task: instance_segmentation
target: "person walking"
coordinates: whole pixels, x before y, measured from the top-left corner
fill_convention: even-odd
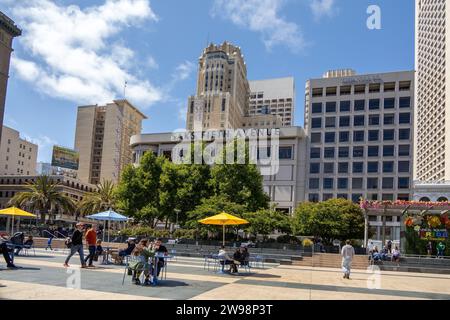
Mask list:
[[[437,258],[443,258],[444,256],[444,252],[446,247],[444,243],[441,240],[437,246]]]
[[[346,245],[342,248],[341,252],[342,258],[342,266],[344,274],[343,278],[350,279],[350,276],[352,261],[355,254],[354,248],[350,245],[350,240],[346,240]]]
[[[427,254],[429,256],[433,255],[432,254],[432,249],[433,247],[431,242],[430,240],[426,246]]]
[[[87,257],[85,258],[85,262],[86,264],[89,260],[88,267],[93,267],[93,260],[95,256],[96,252],[97,234],[96,226],[95,225],[91,225],[91,226],[87,231],[85,235],[86,240],[88,247],[89,253]]]
[[[71,239],[71,243],[70,252],[65,261],[64,266],[65,267],[69,267],[68,263],[72,256],[77,252],[79,253],[81,264],[81,268],[86,268],[86,264],[84,260],[83,244],[82,242],[83,238],[83,234],[84,224],[82,223],[78,223],[77,222],[75,231],[74,231]]]
[[[53,250],[51,245],[52,245],[53,236],[50,236],[48,239],[47,244],[47,248],[46,246],[45,250],[50,249],[52,252]]]

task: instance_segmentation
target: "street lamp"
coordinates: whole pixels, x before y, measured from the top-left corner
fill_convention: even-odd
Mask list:
[[[179,213],[182,211],[179,209],[174,209],[174,210],[176,214],[176,225],[178,229],[178,219]]]

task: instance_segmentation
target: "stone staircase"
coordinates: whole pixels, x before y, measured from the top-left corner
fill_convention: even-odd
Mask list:
[[[339,254],[327,254],[322,253],[318,254],[315,254],[311,257],[304,257],[298,260],[296,259],[292,261],[292,265],[310,267],[333,268],[341,268],[342,259]],[[356,255],[353,260],[352,267],[354,269],[366,269],[369,265],[368,257],[364,255]]]

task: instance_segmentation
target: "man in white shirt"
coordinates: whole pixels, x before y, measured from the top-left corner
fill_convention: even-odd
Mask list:
[[[351,266],[352,264],[353,257],[355,254],[354,248],[350,245],[350,240],[346,240],[346,245],[342,248],[341,252],[342,258],[342,266],[344,274],[343,278],[350,279]]]

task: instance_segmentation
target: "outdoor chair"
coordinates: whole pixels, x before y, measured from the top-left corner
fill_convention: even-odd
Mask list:
[[[251,267],[253,267],[258,268],[260,266],[262,268],[264,268],[264,257],[261,255],[258,255],[254,256],[250,256],[249,262],[250,266]],[[251,265],[252,264],[254,265]]]
[[[216,260],[215,258],[214,260],[214,255],[212,254],[208,254],[204,255],[204,269],[208,268],[207,269],[209,272],[210,268],[210,266],[212,263],[215,268]]]
[[[146,260],[141,256],[134,256],[130,255],[125,257],[125,267],[123,277],[122,285],[124,285],[125,279],[126,276],[128,272],[129,266],[132,262],[138,262],[143,263],[142,267],[138,269],[137,273],[137,277],[140,281],[142,285],[144,284],[145,276],[145,271],[147,271],[152,274],[152,264],[147,261],[143,261]]]
[[[29,251],[33,250],[33,256],[36,256],[35,249],[34,245],[24,245],[22,249],[24,253],[25,256],[29,256]]]
[[[174,261],[177,261],[177,255],[176,255],[177,253],[175,249],[172,249],[170,252],[171,256],[172,256]]]
[[[241,267],[245,269],[243,270],[249,273],[252,271],[250,271],[251,265],[250,267],[250,262],[249,258],[245,260],[238,266],[238,271],[240,266]]]

